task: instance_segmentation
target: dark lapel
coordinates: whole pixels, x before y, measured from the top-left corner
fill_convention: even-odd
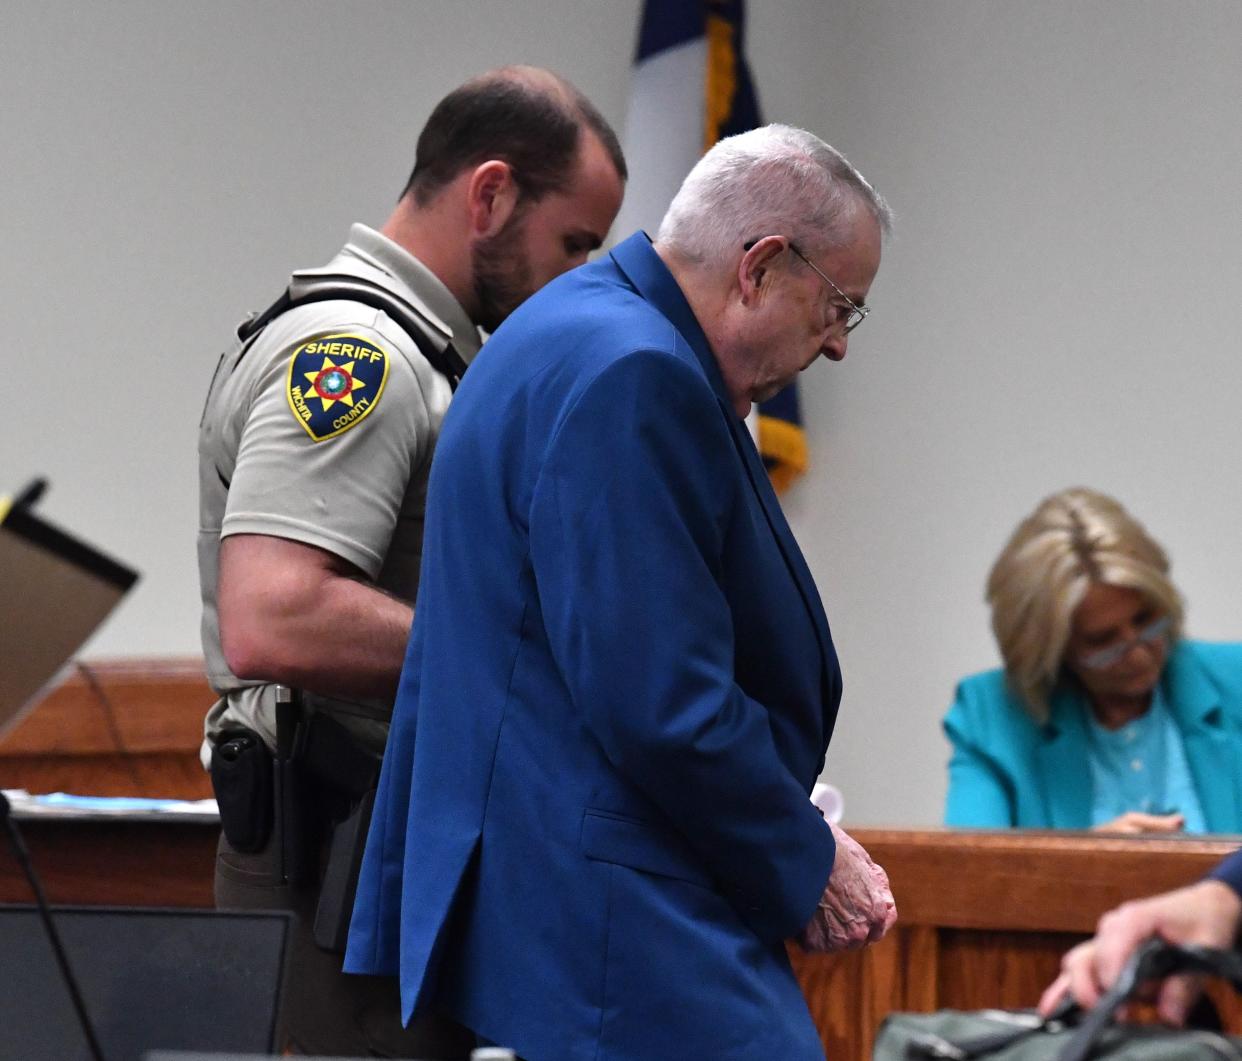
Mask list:
[[[611,257],[640,295],[666,317],[695,354],[705,375],[714,391],[753,489],[811,618],[820,646],[826,685],[830,695],[830,703],[835,703],[838,686],[835,666],[830,667],[828,661],[835,660],[827,621],[813,578],[787,523],[746,424],[734,412],[714,355],[704,333],[676,281],[657,254],[645,233],[638,232],[612,250]]]
[[[1242,791],[1236,740],[1226,730],[1220,695],[1205,669],[1186,646],[1173,647],[1162,681],[1169,710],[1182,737],[1187,760],[1209,832],[1236,832],[1242,817]]]

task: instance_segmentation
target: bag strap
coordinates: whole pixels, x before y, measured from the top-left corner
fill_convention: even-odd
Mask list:
[[[454,392],[466,370],[466,364],[449,343],[444,349],[437,348],[426,333],[428,322],[412,304],[389,290],[365,278],[344,274],[325,274],[306,277],[296,275],[279,298],[260,314],[242,323],[237,330],[238,338],[248,345],[253,338],[275,318],[295,307],[320,301],[341,300],[357,302],[388,314],[409,337],[433,369],[446,378]]]
[[[1147,941],[1132,955],[1115,984],[1083,1019],[1056,1061],[1085,1061],[1090,1055],[1104,1031],[1112,1022],[1117,1010],[1134,996],[1144,983],[1179,973],[1195,973],[1211,975],[1229,981],[1236,990],[1242,991],[1242,957],[1234,952],[1189,945],[1179,946],[1153,937]]]

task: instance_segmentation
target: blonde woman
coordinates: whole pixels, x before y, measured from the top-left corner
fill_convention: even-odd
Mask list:
[[[986,585],[993,627],[1005,668],[965,678],[943,723],[952,747],[945,821],[952,826],[1094,829],[1119,832],[1242,832],[1242,645],[1206,643],[1182,639],[1183,603],[1171,580],[1166,553],[1116,500],[1095,491],[1076,487],[1048,497],[1018,527],[994,565]]]

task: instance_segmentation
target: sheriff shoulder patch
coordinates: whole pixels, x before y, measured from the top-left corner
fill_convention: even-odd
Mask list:
[[[377,405],[382,394],[389,369],[389,354],[370,341],[354,335],[336,334],[313,339],[298,345],[290,360],[287,381],[288,404],[295,417],[314,442],[320,442],[338,436],[363,421]]]

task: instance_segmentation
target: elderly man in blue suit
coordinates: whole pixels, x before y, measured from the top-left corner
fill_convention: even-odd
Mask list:
[[[447,416],[431,476],[420,594],[355,906],[346,970],[399,974],[405,1015],[437,1008],[533,1061],[639,1058],[814,1059],[824,1055],[783,946],[789,936],[816,950],[855,947],[880,938],[897,916],[884,875],[853,840],[820,818],[807,796],[822,767],[841,695],[840,670],[818,594],[742,420],[754,402],[769,398],[820,356],[841,360],[877,271],[889,208],[843,156],[807,132],[774,125],[719,142],[689,174],[652,243],[640,233],[531,298],[502,326],[470,369]]]

